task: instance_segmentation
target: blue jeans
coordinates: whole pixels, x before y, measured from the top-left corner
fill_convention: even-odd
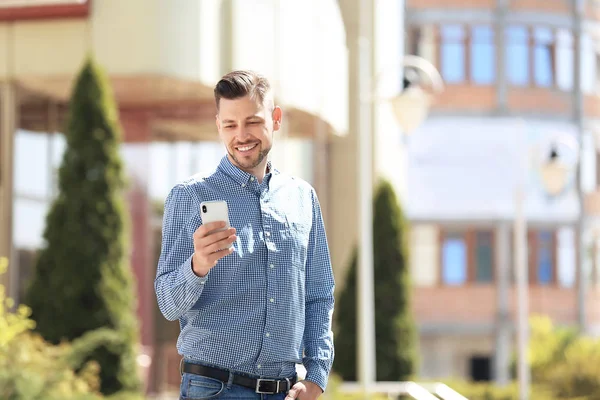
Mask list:
[[[180,400],[225,400],[244,399],[267,400],[282,400],[287,396],[285,392],[273,395],[271,394],[259,394],[253,389],[231,383],[233,379],[233,374],[230,374],[228,384],[217,379],[188,373],[183,373],[180,389]]]

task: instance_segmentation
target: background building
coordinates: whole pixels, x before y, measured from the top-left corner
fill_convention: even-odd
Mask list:
[[[584,304],[578,303],[578,281],[577,222],[580,211],[576,184],[556,198],[550,198],[543,190],[535,164],[523,164],[527,154],[535,155],[536,148],[558,134],[584,139],[585,150],[581,155],[583,189],[592,196],[598,186],[594,142],[600,110],[598,11],[598,2],[586,2],[581,18],[575,13],[572,1],[491,1],[407,1],[405,51],[426,57],[439,68],[447,86],[432,115],[410,139],[408,146],[408,212],[413,225],[412,252],[413,281],[416,287],[414,305],[420,328],[423,378],[453,376],[507,381],[516,308],[513,261],[513,228],[516,189],[523,176],[527,183],[525,211],[528,220],[530,312],[548,314],[559,324],[578,324],[578,307],[583,307],[587,332],[598,332],[600,322],[597,262],[584,261],[589,270]],[[581,91],[576,90],[575,30],[579,23],[584,28],[581,37]],[[586,248],[593,249],[592,237],[585,236]]]

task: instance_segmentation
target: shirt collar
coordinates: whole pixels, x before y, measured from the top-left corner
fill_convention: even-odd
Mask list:
[[[228,156],[224,155],[219,164],[218,169],[225,173],[240,185],[246,185],[252,176],[252,175],[242,170],[238,167],[231,163]],[[268,185],[272,175],[275,175],[279,172],[272,167],[272,161],[269,160],[267,164],[267,169],[268,173],[265,175],[264,182]]]

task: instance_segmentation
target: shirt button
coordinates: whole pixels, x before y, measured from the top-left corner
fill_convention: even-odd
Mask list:
[[[267,236],[270,236],[270,232],[266,231],[268,232],[265,232],[266,237]]]
[[[241,183],[241,187],[245,187],[246,185],[244,182],[242,185]]]
[[[273,269],[275,267],[274,264],[270,264],[270,268]]]
[[[267,332],[266,335],[266,337],[270,337],[270,333]]]
[[[275,299],[274,301],[274,298],[270,298],[269,301],[272,303],[274,303]]]
[[[250,180],[253,181],[256,179],[253,177],[251,177]]]
[[[260,363],[259,365],[258,363],[257,368],[260,369],[261,367]]]

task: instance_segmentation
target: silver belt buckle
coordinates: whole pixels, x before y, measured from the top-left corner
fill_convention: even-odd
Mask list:
[[[261,394],[275,394],[279,392],[279,389],[280,381],[275,379],[264,379],[259,378],[257,381],[256,385],[255,392]],[[277,386],[276,385],[276,390],[275,392],[269,391],[261,391],[260,387],[261,383],[262,382],[276,382]]]

